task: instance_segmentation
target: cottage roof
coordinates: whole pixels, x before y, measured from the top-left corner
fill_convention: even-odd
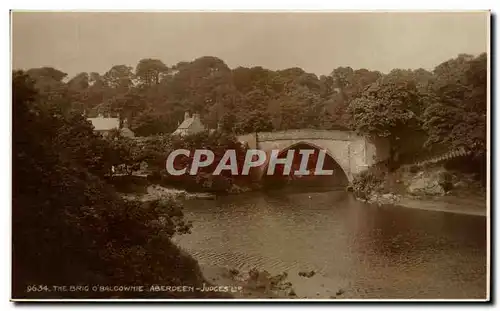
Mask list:
[[[129,137],[134,137],[135,135],[133,131],[128,128],[123,128],[119,130],[121,131],[120,132],[122,136]]]
[[[192,125],[194,121],[194,117],[193,117],[185,119],[180,125],[179,125],[177,129],[187,129]]]
[[[118,129],[120,124],[120,122],[118,118],[110,118],[98,117],[96,118],[88,118],[88,119],[92,124],[95,130],[98,131],[108,131],[114,129]]]

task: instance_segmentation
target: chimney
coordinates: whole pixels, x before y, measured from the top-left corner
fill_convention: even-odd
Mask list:
[[[190,118],[189,112],[187,110],[184,115],[184,120],[186,120]]]

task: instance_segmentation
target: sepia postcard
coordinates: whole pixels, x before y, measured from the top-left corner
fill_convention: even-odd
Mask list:
[[[12,102],[12,301],[92,300],[218,300],[392,301],[407,300],[446,301],[490,301],[490,221],[489,204],[490,162],[489,125],[490,11],[432,12],[58,12],[11,11]]]

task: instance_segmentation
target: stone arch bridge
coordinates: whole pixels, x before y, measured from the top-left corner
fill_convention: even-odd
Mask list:
[[[265,151],[268,159],[265,164],[258,168],[257,173],[257,179],[260,180],[267,169],[269,159],[272,150],[280,150],[280,154],[299,145],[307,145],[315,149],[322,149],[326,151],[327,156],[331,157],[339,166],[347,178],[351,183],[355,175],[365,170],[369,167],[389,157],[389,146],[387,141],[382,139],[373,140],[363,136],[359,136],[349,131],[331,130],[301,129],[299,130],[294,130],[271,132],[262,132],[249,134],[238,136],[238,141],[247,143],[250,149],[259,149]]]

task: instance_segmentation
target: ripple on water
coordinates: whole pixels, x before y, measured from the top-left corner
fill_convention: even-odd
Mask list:
[[[193,221],[192,234],[176,237],[175,241],[203,264],[236,268],[242,271],[255,268],[275,274],[287,271],[294,279],[298,272],[314,270],[318,273],[313,279],[319,280],[331,290],[338,284],[346,287],[345,296],[356,298],[484,298],[486,290],[486,220],[481,217],[394,207],[380,207],[363,204],[344,192],[307,193],[293,193],[250,194],[239,196],[230,196],[211,201],[186,201],[185,211],[188,219]]]

